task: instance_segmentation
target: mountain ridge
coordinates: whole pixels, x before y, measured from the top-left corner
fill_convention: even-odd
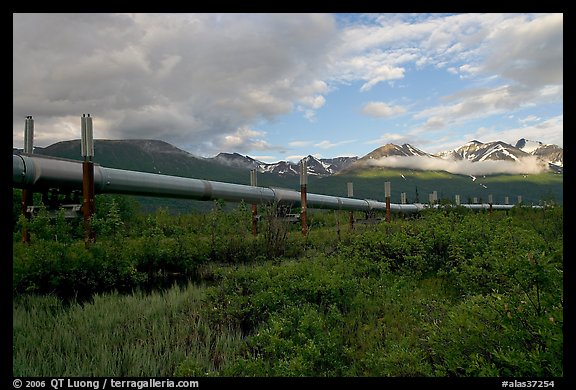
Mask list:
[[[381,199],[384,181],[392,181],[394,197],[401,191],[407,192],[409,199],[416,199],[418,191],[424,200],[427,193],[437,189],[440,197],[446,196],[451,198],[457,193],[464,199],[475,197],[485,199],[490,193],[501,202],[505,195],[512,199],[519,195],[529,202],[537,202],[544,198],[553,198],[562,203],[563,195],[562,185],[563,181],[562,175],[550,173],[524,175],[520,173],[484,175],[480,173],[456,173],[448,171],[421,169],[424,161],[443,162],[443,158],[435,157],[409,145],[400,146],[392,144],[386,147],[380,147],[380,152],[395,151],[396,155],[380,153],[383,160],[404,160],[417,162],[417,168],[377,166],[353,170],[349,169],[357,163],[358,157],[350,158],[318,159],[312,156],[306,158],[309,172],[315,171],[309,177],[309,190],[314,193],[346,197],[347,183],[354,182],[354,196],[365,199]],[[218,163],[215,158],[198,157],[162,141],[148,140],[104,140],[96,139],[94,145],[94,163],[110,168],[122,169],[246,185],[250,185],[250,167],[243,167],[244,161],[252,162],[252,169],[257,169],[260,161],[235,153],[221,153]],[[258,185],[263,187],[299,189],[299,165],[294,163],[265,164],[266,169],[258,175]],[[82,161],[80,140],[58,142],[47,147],[35,147],[34,154],[43,155]],[[170,200],[170,208],[177,204],[183,212],[191,207],[206,209],[207,205],[201,202]],[[498,166],[519,164],[514,161],[501,161],[497,160],[476,162],[462,160],[458,163],[473,167],[485,164],[493,164]],[[161,205],[165,200],[148,200],[144,197],[140,202],[148,207]],[[349,163],[348,169],[334,170],[334,163]],[[527,144],[522,147],[534,146],[532,152],[539,148],[545,152],[546,146],[538,144]],[[13,148],[14,154],[20,154],[21,150]],[[277,174],[282,169],[286,170],[284,174]],[[237,160],[236,167],[230,160]]]
[[[116,153],[133,153],[132,166],[140,155],[140,160],[148,158],[152,160],[152,164],[147,170],[151,172],[162,173],[161,169],[154,164],[154,156],[169,156],[183,161],[190,160],[202,165],[202,163],[216,163],[222,166],[242,170],[255,170],[260,173],[269,173],[281,176],[297,176],[300,172],[300,164],[302,160],[306,161],[309,175],[323,177],[341,173],[384,166],[388,162],[393,162],[395,167],[410,167],[414,169],[428,170],[423,163],[420,168],[411,161],[411,165],[402,165],[404,157],[426,158],[426,161],[469,162],[474,163],[502,161],[513,163],[532,157],[553,172],[563,173],[563,149],[557,146],[522,138],[513,145],[500,141],[484,142],[472,140],[455,149],[432,154],[426,152],[407,143],[400,145],[389,143],[379,147],[364,156],[324,158],[318,158],[308,155],[296,163],[291,161],[279,161],[275,163],[266,163],[243,154],[222,152],[213,157],[202,157],[196,156],[164,141],[148,139],[107,140],[101,139],[95,140],[96,157],[100,148],[107,149],[107,153],[112,156]],[[35,147],[35,153],[53,155],[69,158],[79,159],[79,150],[80,140],[62,141],[43,148]],[[115,151],[119,148],[125,148],[121,151]],[[121,160],[123,156],[115,156]],[[14,148],[15,153],[20,152]]]

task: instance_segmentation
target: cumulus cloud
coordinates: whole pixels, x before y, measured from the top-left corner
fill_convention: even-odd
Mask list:
[[[302,141],[298,140],[300,141],[292,141],[288,143],[288,146],[293,147],[302,147],[311,145],[313,143],[310,141]]]
[[[525,117],[520,119],[519,120],[520,123],[526,123],[530,122],[539,121],[540,119],[540,118],[534,115],[529,115]]]
[[[547,15],[533,19],[529,16],[523,15],[505,20],[490,34],[484,50],[487,52],[487,59],[481,67],[484,71],[498,74],[503,77],[533,88],[539,88],[549,85],[563,84],[563,13]]]
[[[214,143],[214,148],[217,150],[221,150],[242,152],[246,152],[250,150],[269,150],[273,148],[267,141],[262,138],[266,133],[261,131],[257,131],[247,127],[241,127],[231,134],[222,135],[217,138]]]
[[[562,88],[555,89],[554,96],[544,92],[550,88],[531,89],[516,85],[504,85],[492,88],[469,89],[444,99],[455,103],[434,106],[423,110],[414,115],[414,119],[426,119],[420,130],[424,131],[445,128],[463,123],[467,121],[499,114],[505,114],[509,112],[532,106],[538,103],[543,103],[562,100]]]
[[[337,60],[332,69],[332,76],[339,81],[365,80],[360,89],[366,92],[382,81],[398,80],[404,78],[406,69],[414,64],[420,68],[431,65],[441,68],[445,66],[455,70],[471,59],[476,58],[475,52],[490,33],[502,20],[511,17],[504,14],[468,14],[446,15],[425,15],[419,19],[413,14],[397,14],[393,15],[380,15],[370,19],[366,23],[349,25],[341,33],[341,43],[335,50]],[[472,70],[475,64],[468,64],[469,70],[464,66],[463,71]]]
[[[504,81],[493,87],[464,90],[443,99],[454,103],[437,105],[423,110],[414,116],[415,119],[425,119],[422,130],[440,129],[460,124],[466,121],[511,112],[538,104],[561,102],[563,98],[563,14],[551,14],[536,18],[534,15],[514,15],[498,20],[498,24],[488,23],[484,27],[493,26],[490,30],[483,31],[483,40],[473,42],[478,45],[469,51],[470,59],[474,59],[475,64],[466,63],[458,67],[453,67],[448,70],[463,77],[487,75],[493,79],[497,77]]]
[[[68,134],[67,125],[69,116],[91,113],[95,119],[95,136],[102,138],[112,134],[116,138],[159,138],[182,146],[190,151],[203,151],[218,143],[229,144],[225,137],[242,137],[242,128],[263,120],[270,120],[292,111],[298,103],[310,115],[324,104],[327,84],[317,77],[325,66],[324,58],[334,43],[337,34],[333,16],[320,14],[61,14],[14,14],[13,39],[13,95],[14,138],[21,138],[22,123],[27,115],[34,115],[40,134],[51,134],[44,139],[57,139]]]
[[[313,145],[322,149],[328,149],[347,144],[354,142],[356,141],[354,140],[348,140],[337,142],[332,142],[328,140],[324,140],[320,142]]]
[[[369,116],[378,117],[389,117],[402,114],[406,112],[406,110],[404,107],[396,105],[390,105],[384,102],[368,102],[362,109],[362,113]]]
[[[254,129],[293,111],[314,123],[317,112],[330,106],[330,93],[343,85],[356,84],[358,92],[372,95],[378,87],[392,89],[415,80],[408,77],[427,67],[444,70],[466,80],[469,87],[446,96],[427,96],[426,101],[402,100],[422,109],[411,120],[406,133],[412,137],[458,127],[466,122],[495,115],[513,115],[515,111],[536,105],[563,102],[563,14],[511,14],[507,13],[346,15],[310,14],[17,14],[13,15],[13,137],[15,145],[22,142],[24,117],[32,114],[36,120],[36,144],[41,147],[64,139],[79,138],[80,116],[89,112],[94,118],[95,138],[153,138],[165,140],[193,153],[209,155],[222,151],[216,148],[233,147],[241,150],[280,150],[268,140],[269,135]],[[405,107],[376,101],[363,106],[362,114],[385,118],[406,113]],[[524,121],[535,135],[544,120]],[[547,125],[546,129],[558,132],[563,123],[556,121]]]
[[[533,118],[529,125],[525,122],[519,127],[504,129],[479,129],[474,133],[469,135],[469,139],[501,140],[510,144],[514,145],[519,139],[523,138],[533,140],[541,140],[546,139],[548,144],[554,144],[563,147],[563,115],[537,120]]]
[[[415,169],[422,170],[435,170],[444,171],[455,174],[468,175],[512,174],[535,174],[543,172],[546,168],[545,164],[534,156],[530,156],[523,158],[516,162],[508,161],[493,161],[487,160],[479,162],[472,162],[468,160],[449,160],[420,156],[391,156],[378,159],[371,159],[366,162],[367,165],[372,166]]]
[[[450,15],[423,15],[419,18],[409,14],[391,15],[380,15],[369,17],[366,23],[347,25],[342,34],[342,43],[337,49],[343,58],[334,67],[333,78],[344,81],[364,80],[360,90],[368,90],[383,81],[402,79],[409,68],[432,66],[460,76],[460,78],[477,80],[477,87],[462,90],[450,96],[444,96],[438,104],[428,105],[412,118],[423,122],[414,130],[422,132],[450,128],[475,119],[504,114],[539,104],[561,102],[563,93],[563,14],[540,15],[528,14],[486,14],[474,13]],[[482,87],[482,82],[489,86]]]

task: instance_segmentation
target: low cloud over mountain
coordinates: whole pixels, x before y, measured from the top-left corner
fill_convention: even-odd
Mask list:
[[[471,175],[512,174],[536,174],[551,170],[558,172],[563,172],[563,149],[555,145],[547,145],[537,142],[520,139],[516,147],[500,141],[485,143],[475,140],[469,142],[454,150],[433,154],[429,154],[407,144],[400,145],[388,144],[373,151],[359,160],[350,169],[359,169],[363,167],[378,167],[405,168],[421,170],[436,170],[445,171],[456,174]]]

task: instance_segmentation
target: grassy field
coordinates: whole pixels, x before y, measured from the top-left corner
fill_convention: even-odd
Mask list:
[[[394,216],[390,223],[358,224],[351,231],[346,212],[311,212],[309,235],[303,237],[298,225],[266,217],[260,223],[258,236],[251,236],[250,212],[244,205],[228,212],[217,202],[208,214],[171,215],[163,210],[152,215],[121,214],[112,196],[101,200],[100,210],[109,209],[98,225],[98,242],[86,248],[79,234],[62,224],[40,219],[30,222],[31,244],[22,245],[17,225],[13,247],[13,375],[19,376],[158,376],[227,377],[477,377],[556,378],[564,377],[563,320],[563,208],[521,208],[491,213],[463,209],[429,210],[410,220]]]

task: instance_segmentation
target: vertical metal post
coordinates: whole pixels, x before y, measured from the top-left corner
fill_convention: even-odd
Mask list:
[[[517,199],[517,203],[520,204],[522,203],[522,196],[520,195],[518,195]]]
[[[350,230],[354,230],[354,213],[351,209],[351,211],[349,211],[349,222]],[[351,198],[354,196],[353,193],[353,184],[352,182],[348,182],[347,185],[347,196]]]
[[[256,204],[252,204],[252,233],[255,237],[257,234],[257,206]],[[250,177],[251,181],[251,186],[257,186],[257,173],[256,169],[252,169],[250,173],[251,173]]]
[[[510,197],[506,196],[504,198],[504,204],[507,205],[509,204],[509,198]]]
[[[390,222],[391,211],[390,210],[390,205],[391,187],[391,183],[389,182],[385,182],[385,189],[386,209],[386,222]]]
[[[307,217],[307,163],[305,159],[302,159],[300,167],[300,180],[301,202],[301,224],[302,234],[306,237],[308,232]]]
[[[34,125],[34,121],[32,116],[27,116],[25,120],[24,139],[23,152],[26,154],[33,154]],[[22,213],[27,220],[31,220],[31,214],[28,210],[28,206],[33,206],[33,190],[23,189],[22,192],[22,199],[21,203],[22,207]],[[22,230],[22,242],[26,243],[30,243],[30,235],[25,226],[24,226]]]
[[[460,200],[460,196],[461,195],[457,194],[455,196],[455,204],[458,206],[460,206],[461,202]]]
[[[81,151],[83,159],[82,169],[83,167],[83,203],[82,208],[84,220],[84,231],[85,245],[88,246],[95,241],[95,235],[91,228],[90,221],[91,218],[95,212],[94,195],[94,167],[92,159],[94,155],[94,148],[92,124],[92,117],[88,114],[83,114],[81,121]]]
[[[489,214],[493,213],[492,212],[492,208],[493,200],[492,194],[489,194],[488,196],[489,210]]]
[[[24,142],[23,151],[26,154],[32,154],[33,152],[34,127],[34,121],[32,117],[33,116],[27,116],[25,122]]]

